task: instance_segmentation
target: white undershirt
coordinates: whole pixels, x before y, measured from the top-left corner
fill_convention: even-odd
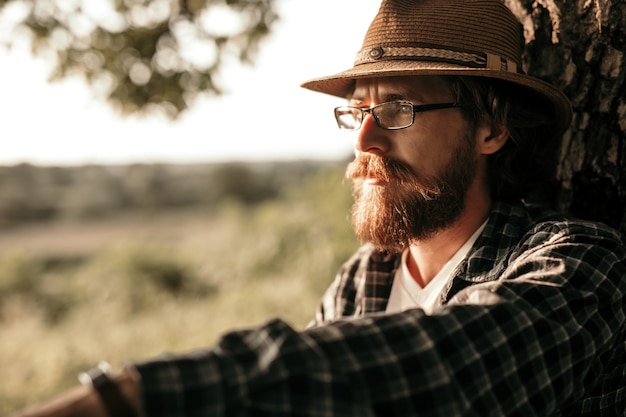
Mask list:
[[[449,260],[438,273],[424,288],[420,287],[411,275],[409,270],[407,261],[409,253],[408,248],[402,253],[401,266],[396,272],[386,310],[388,312],[398,312],[413,308],[422,308],[427,314],[431,314],[438,305],[438,298],[444,287],[451,278],[454,271],[458,265],[465,257],[486,225],[487,221],[485,221]]]

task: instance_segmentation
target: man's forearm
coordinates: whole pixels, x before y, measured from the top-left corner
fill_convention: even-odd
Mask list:
[[[81,385],[67,392],[51,401],[12,414],[8,417],[118,417],[116,416],[110,416],[100,395],[92,386],[86,385]],[[133,368],[126,368],[112,378],[122,395],[132,406],[139,417],[143,416],[141,404],[140,387],[140,374]]]

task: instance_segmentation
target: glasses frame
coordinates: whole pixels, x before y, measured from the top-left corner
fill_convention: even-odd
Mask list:
[[[366,115],[368,113],[372,115],[378,127],[385,130],[399,130],[407,128],[413,125],[415,120],[415,114],[428,111],[461,107],[459,104],[451,102],[445,103],[438,103],[417,105],[407,101],[390,101],[368,108],[363,108],[351,106],[339,106],[334,109],[334,113],[339,129],[346,131],[355,131],[361,128]],[[412,115],[410,124],[404,125],[397,127],[387,127],[381,126],[376,110],[390,104],[395,104],[410,105],[412,108]],[[343,127],[339,120],[340,116],[339,112],[351,112],[356,110],[360,112],[361,116],[358,122],[358,126],[352,129]]]

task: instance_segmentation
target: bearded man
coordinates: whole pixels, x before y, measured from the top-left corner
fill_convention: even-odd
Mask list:
[[[131,365],[116,377],[100,369],[89,377],[95,389],[85,386],[26,416],[101,416],[105,415],[188,416],[444,416],[626,416],[626,244],[620,234],[604,225],[571,219],[530,204],[530,197],[554,172],[560,137],[570,124],[572,112],[568,100],[558,89],[522,72],[520,24],[500,0],[383,0],[352,69],[303,83],[306,88],[348,99],[348,104],[334,109],[339,128],[356,132],[355,159],[346,172],[354,184],[353,221],[356,233],[366,243],[347,261],[326,293],[310,327],[298,332],[279,319],[257,328],[229,333],[213,348],[186,355],[167,356]]]

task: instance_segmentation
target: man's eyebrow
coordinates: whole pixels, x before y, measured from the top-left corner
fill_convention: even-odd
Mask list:
[[[406,95],[395,93],[393,94],[389,94],[385,96],[385,102],[396,101],[404,100],[406,96]]]
[[[388,94],[384,96],[382,102],[388,102],[405,100],[406,95],[397,93],[391,93],[393,94]],[[364,102],[365,101],[361,98],[357,97],[353,97],[349,99],[349,100],[350,105],[358,105]]]

